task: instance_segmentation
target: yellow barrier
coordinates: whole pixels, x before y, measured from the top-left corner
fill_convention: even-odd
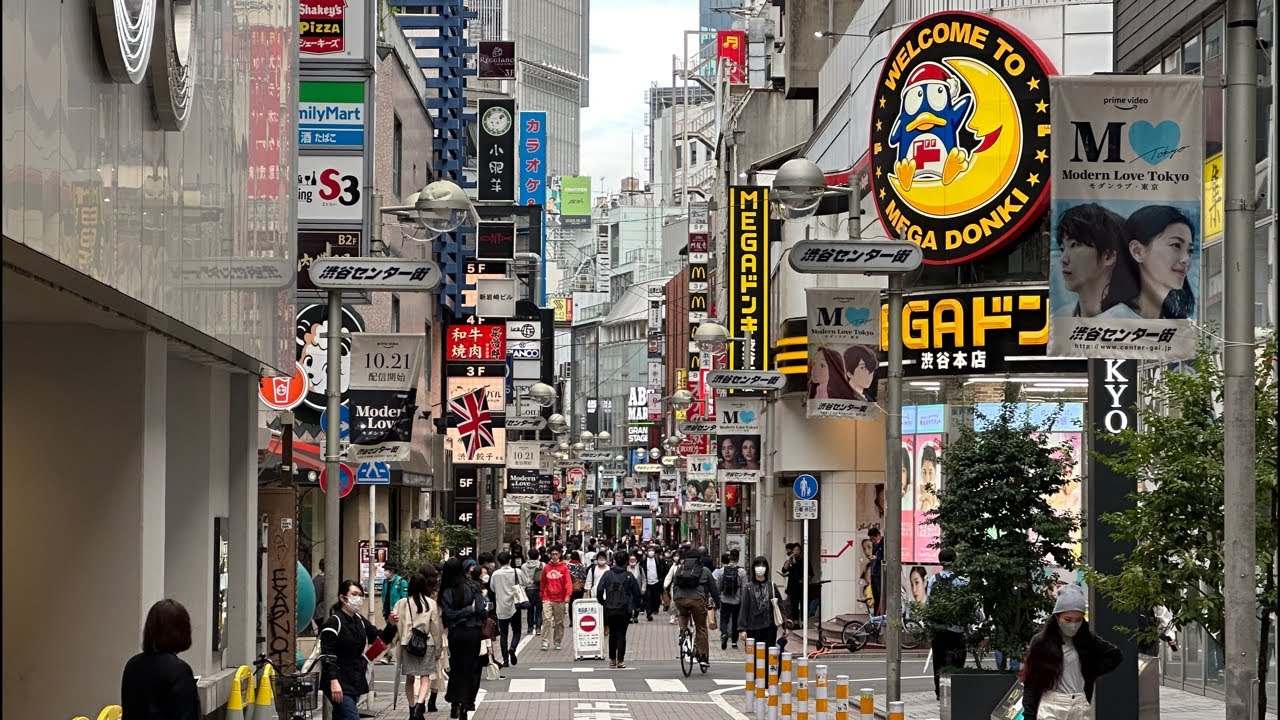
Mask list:
[[[279,720],[276,712],[272,682],[276,674],[271,665],[265,665],[257,689],[252,720]]]
[[[234,675],[226,713],[226,720],[252,720],[252,708],[255,698],[253,675],[253,669],[248,666],[240,666]]]
[[[117,705],[111,705],[103,708],[96,720],[121,720],[123,711],[121,706]]]

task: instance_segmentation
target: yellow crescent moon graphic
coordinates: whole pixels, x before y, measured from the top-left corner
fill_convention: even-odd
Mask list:
[[[998,133],[986,148],[971,155],[967,169],[947,186],[940,181],[915,182],[908,191],[903,189],[891,172],[888,178],[899,195],[920,213],[935,217],[948,217],[962,214],[980,207],[996,197],[1012,180],[1020,158],[1022,147],[1022,128],[1016,101],[1004,80],[984,64],[969,58],[953,57],[942,61],[963,77],[974,95],[974,109],[966,125],[984,145],[983,138]]]

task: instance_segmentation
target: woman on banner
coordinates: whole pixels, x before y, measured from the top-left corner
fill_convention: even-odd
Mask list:
[[[925,443],[921,449],[921,453],[918,488],[918,511],[924,513],[936,511],[938,506],[937,492],[939,488],[935,481],[938,462],[937,452],[933,443]]]
[[[878,390],[875,379],[876,372],[879,364],[874,348],[868,345],[852,345],[845,349],[843,356],[843,361],[846,372],[846,378],[854,394],[854,399],[875,402]]]
[[[1122,252],[1103,301],[1102,317],[1154,319],[1188,319],[1195,315],[1195,299],[1189,277],[1192,259],[1197,252],[1193,222],[1183,210],[1169,205],[1150,205],[1137,210],[1124,222],[1128,241],[1127,252]]]
[[[740,469],[743,467],[737,444],[733,437],[723,437],[718,444],[719,456],[718,469]]]
[[[808,389],[808,399],[855,399],[855,392],[848,382],[844,368],[844,363],[840,353],[825,347],[818,347],[812,358]]]
[[[742,469],[757,470],[761,469],[760,460],[759,440],[758,436],[745,436],[741,442]]]

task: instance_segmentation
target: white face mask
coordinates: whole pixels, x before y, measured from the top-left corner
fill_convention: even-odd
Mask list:
[[[757,578],[764,578],[766,574],[767,568],[758,566],[753,568],[754,569],[754,573]]]
[[[487,573],[483,573],[480,579],[483,584],[487,584],[489,581],[489,576]]]
[[[1071,638],[1075,636],[1081,628],[1083,623],[1081,622],[1065,622],[1060,620],[1058,623],[1059,630],[1064,637]]]
[[[607,562],[606,560],[602,560],[597,562],[597,566],[601,568],[606,568],[607,566]]]
[[[348,596],[346,599],[347,606],[352,610],[358,612],[362,609],[364,602],[364,597],[360,596],[352,597]]]
[[[647,556],[651,558],[655,557],[655,553],[653,551],[649,551],[647,554]]]

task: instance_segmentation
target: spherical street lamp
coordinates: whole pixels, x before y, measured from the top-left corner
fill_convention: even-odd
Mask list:
[[[655,460],[661,457],[662,453],[660,449],[655,447],[650,449],[648,454],[651,459]]]
[[[462,225],[468,218],[476,215],[475,209],[463,190],[455,183],[445,180],[439,180],[429,184],[420,191],[413,203],[414,208],[413,215],[416,222],[430,232],[437,235],[453,231]]]
[[[606,445],[610,443],[612,439],[611,434],[607,431],[602,431],[597,434],[596,439],[598,444],[602,445]]]
[[[539,382],[532,385],[528,390],[528,394],[540,407],[547,408],[554,406],[557,397],[557,393],[554,387],[542,382]]]
[[[570,449],[570,444],[566,441],[560,441],[557,448],[561,451],[566,451]]]
[[[716,322],[706,322],[699,325],[694,334],[694,340],[700,350],[712,353],[722,352],[728,343],[730,337],[728,329]]]
[[[547,421],[547,425],[551,432],[558,435],[568,432],[569,424],[567,419],[563,414],[555,413],[550,416]]]
[[[778,204],[784,219],[790,220],[806,218],[814,214],[826,190],[825,176],[819,167],[811,161],[803,158],[798,158],[787,161],[780,167],[773,181],[774,199]]]
[[[585,450],[585,444],[581,442],[576,442],[571,445],[571,449],[575,452],[580,452]]]
[[[664,442],[664,446],[669,450],[675,450],[679,445],[680,441],[677,437],[673,436],[668,436]]]
[[[671,406],[675,409],[681,411],[686,410],[693,404],[693,396],[691,392],[685,389],[681,389],[672,393],[669,399]]]
[[[583,430],[579,435],[579,441],[585,445],[591,445],[595,439],[595,435],[589,431]]]

